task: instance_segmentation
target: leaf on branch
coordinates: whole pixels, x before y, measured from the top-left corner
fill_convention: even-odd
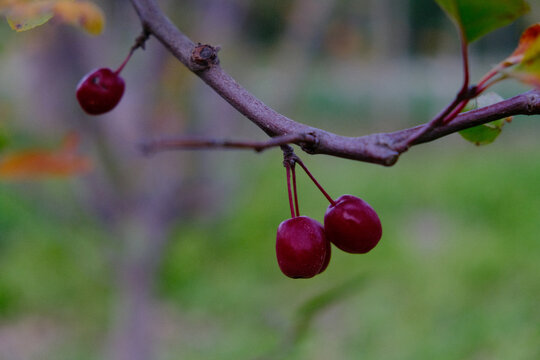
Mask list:
[[[78,134],[70,133],[65,138],[59,148],[51,150],[45,149],[41,149],[25,150],[7,155],[0,159],[0,179],[23,180],[35,180],[50,177],[64,177],[77,175],[89,172],[92,167],[90,159],[75,152],[79,142]]]
[[[484,77],[480,83],[487,87],[500,80],[510,77],[515,78],[523,82],[540,88],[540,22],[527,28],[521,36],[517,47],[511,55],[497,65],[488,73]],[[489,83],[487,82],[499,73],[500,77]]]
[[[435,0],[439,5],[455,23],[465,36],[466,41],[470,43],[478,39],[492,31],[510,24],[530,10],[528,3],[523,0]]]
[[[510,66],[515,65],[521,63],[523,59],[526,52],[536,43],[540,40],[540,22],[529,27],[525,30],[521,36],[519,41],[518,46],[514,52],[503,62],[504,66]]]
[[[464,139],[477,145],[486,145],[492,143],[500,134],[505,123],[507,122],[511,122],[512,118],[510,117],[505,119],[501,119],[485,124],[459,131],[459,133]],[[491,92],[477,98],[470,103],[473,105],[466,109],[467,111],[495,104],[504,100],[500,95]]]
[[[95,3],[88,1],[58,0],[40,0],[36,1],[14,0],[4,0],[0,5],[0,15],[4,13],[11,28],[18,32],[29,30],[46,23],[53,17],[62,22],[79,27],[92,35],[98,35],[103,31],[105,23],[105,17],[103,12]]]
[[[540,24],[536,24],[526,30],[523,36],[528,35],[522,46],[522,40],[515,53],[510,57],[519,60],[519,64],[506,73],[509,75],[523,82],[534,86],[540,89]]]

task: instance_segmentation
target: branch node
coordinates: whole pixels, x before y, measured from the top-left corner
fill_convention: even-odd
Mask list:
[[[466,98],[467,100],[472,99],[478,95],[478,86],[476,85],[472,85],[470,86],[469,86],[463,95],[465,100]]]
[[[151,34],[151,32],[149,28],[143,25],[143,29],[141,33],[135,40],[134,44],[131,49],[132,52],[138,48],[145,50],[146,41],[148,40]]]
[[[300,141],[298,144],[303,151],[309,154],[315,154],[317,151],[320,141],[315,132],[310,132],[302,135],[304,141]]]
[[[283,153],[283,164],[285,167],[294,165],[296,162],[297,156],[294,152],[294,149],[289,145],[282,145],[280,147]]]
[[[529,115],[535,115],[540,114],[540,96],[538,92],[536,91],[531,91],[533,92],[529,92],[527,97],[526,112]]]
[[[203,44],[199,43],[192,51],[190,60],[191,60],[193,71],[203,71],[208,69],[214,66],[219,64],[219,59],[217,55],[221,48],[219,46],[215,47],[208,44]]]

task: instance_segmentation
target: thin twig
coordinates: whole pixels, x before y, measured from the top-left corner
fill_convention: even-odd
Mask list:
[[[195,150],[214,149],[251,149],[257,152],[260,152],[272,147],[276,147],[289,144],[302,144],[304,145],[316,143],[316,138],[310,134],[287,134],[289,135],[278,136],[264,142],[246,141],[240,141],[221,139],[214,139],[195,137],[166,138],[145,142],[140,145],[142,152],[147,155],[168,150],[182,150],[191,149]]]

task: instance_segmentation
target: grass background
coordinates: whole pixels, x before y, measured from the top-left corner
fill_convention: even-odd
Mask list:
[[[367,255],[348,255],[334,248],[328,271],[310,280],[291,280],[281,275],[274,257],[275,228],[288,214],[284,173],[277,150],[257,155],[242,153],[221,153],[217,157],[236,156],[249,169],[224,215],[213,219],[198,219],[177,225],[160,273],[159,294],[161,322],[157,332],[163,359],[235,359],[268,358],[308,359],[535,359],[540,357],[540,186],[540,148],[532,141],[518,141],[510,129],[508,137],[488,147],[474,147],[455,137],[413,149],[392,169],[321,157],[306,158],[307,164],[331,194],[349,193],[362,197],[374,207],[381,217],[385,233],[379,245]],[[73,200],[79,184],[51,181],[36,187],[28,183],[0,186],[0,313],[4,323],[17,322],[21,315],[54,320],[60,334],[48,359],[98,359],[101,336],[107,329],[111,287],[107,257],[107,234],[85,217]],[[301,212],[322,221],[326,202],[304,175],[299,176]],[[38,200],[53,192],[55,204]]]

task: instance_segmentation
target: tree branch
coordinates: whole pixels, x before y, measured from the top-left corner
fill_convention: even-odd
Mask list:
[[[295,134],[309,134],[315,138],[314,142],[293,142],[310,154],[324,154],[344,158],[390,166],[395,164],[404,148],[403,143],[427,124],[391,133],[382,133],[356,137],[345,137],[294,121],[272,109],[240,85],[220,67],[219,62],[215,61],[204,66],[192,60],[192,54],[197,45],[180,31],[161,11],[155,0],[131,0],[134,7],[141,21],[144,31],[153,35],[179,60],[206,83],[233,107],[258,126],[268,135],[272,137]],[[461,130],[510,116],[540,114],[540,90],[534,90],[516,96],[512,98],[490,106],[461,114],[449,123],[430,129],[414,140],[410,145],[426,143]]]

